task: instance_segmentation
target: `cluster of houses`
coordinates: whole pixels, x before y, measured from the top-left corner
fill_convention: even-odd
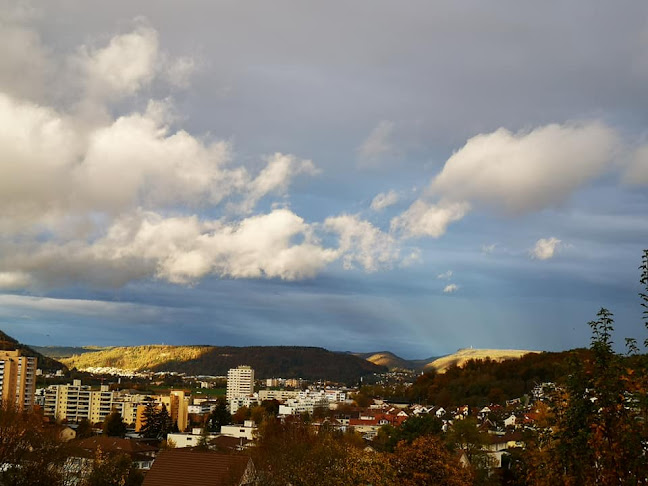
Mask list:
[[[257,431],[256,424],[249,420],[239,424],[221,426],[220,433],[208,433],[204,428],[191,425],[205,423],[206,416],[219,406],[219,402],[206,396],[192,397],[183,391],[171,390],[168,395],[145,395],[110,389],[103,385],[98,391],[76,381],[69,385],[53,385],[41,391],[38,400],[46,415],[60,422],[73,424],[84,418],[97,423],[111,410],[120,412],[133,429],[126,439],[107,437],[100,435],[77,441],[75,446],[78,453],[70,461],[68,469],[74,474],[81,474],[88,468],[98,449],[108,454],[117,452],[129,455],[138,468],[146,472],[145,486],[174,483],[178,485],[199,483],[218,485],[221,477],[228,484],[247,485],[254,474],[254,466],[247,456],[230,453],[244,450],[252,445]],[[526,401],[513,400],[505,406],[493,405],[474,410],[467,406],[449,408],[375,400],[366,408],[356,407],[351,397],[356,390],[327,386],[298,389],[277,388],[286,382],[275,378],[269,383],[273,388],[254,392],[254,372],[249,366],[230,370],[228,377],[227,402],[231,413],[244,406],[251,407],[271,399],[279,402],[279,417],[309,414],[315,427],[324,425],[344,431],[353,430],[364,438],[369,448],[384,425],[399,427],[412,417],[431,415],[442,421],[442,431],[449,431],[455,422],[473,416],[487,439],[482,447],[492,458],[493,467],[501,467],[504,454],[512,449],[524,447],[523,430],[534,427],[536,415]],[[180,432],[168,434],[167,444],[172,446],[161,451],[158,442],[139,439],[145,405],[150,401],[166,407]],[[540,400],[552,389],[553,384],[542,384],[534,390],[533,399]],[[69,438],[75,437],[73,428],[65,426],[60,434]],[[467,457],[460,457],[461,462],[467,463]],[[204,478],[198,470],[208,473]],[[318,409],[327,413],[314,414]]]

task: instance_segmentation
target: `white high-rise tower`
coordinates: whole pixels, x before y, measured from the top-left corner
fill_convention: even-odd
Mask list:
[[[244,397],[254,394],[254,370],[249,366],[242,365],[228,371],[227,382],[227,398],[228,402],[235,398]]]

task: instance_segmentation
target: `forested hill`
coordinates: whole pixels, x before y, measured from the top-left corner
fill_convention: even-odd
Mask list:
[[[286,378],[303,378],[309,380],[317,380],[322,379],[348,383],[355,382],[362,376],[386,371],[386,367],[376,365],[351,354],[334,352],[315,347],[285,347],[269,346],[247,347],[182,346],[150,345],[146,346],[117,347],[62,359],[71,368],[83,369],[91,367],[112,367],[131,370],[172,371],[196,375],[226,375],[228,370],[242,364],[253,366],[257,378],[281,377]]]
[[[26,345],[22,344],[14,338],[1,331],[0,332],[0,350],[11,350],[20,349],[24,355],[36,357],[38,360],[38,367],[46,371],[54,370],[65,369],[64,365],[58,361],[49,357],[43,355]]]

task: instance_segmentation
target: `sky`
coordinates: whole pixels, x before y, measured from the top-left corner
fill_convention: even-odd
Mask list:
[[[0,2],[0,329],[26,343],[36,345],[134,345],[138,344],[305,345],[340,351],[391,351],[407,359],[440,356],[464,347],[559,350],[589,345],[589,323],[603,306],[615,314],[617,345],[626,337],[646,338],[638,297],[641,254],[648,245],[648,4],[643,0],[612,2],[576,0],[536,2],[427,1],[177,1],[159,0],[95,2],[68,0]]]

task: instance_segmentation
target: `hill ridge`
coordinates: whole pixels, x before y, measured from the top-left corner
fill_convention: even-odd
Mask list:
[[[258,378],[280,377],[285,378],[303,378],[309,380],[328,379],[333,381],[348,382],[356,381],[362,376],[387,371],[386,367],[378,366],[359,357],[345,353],[331,351],[315,346],[248,346],[244,347],[228,346],[193,345],[176,346],[168,345],[143,345],[137,346],[116,347],[61,359],[65,364],[72,368],[83,369],[93,367],[112,367],[131,370],[169,371],[182,372],[189,374],[225,375],[229,369],[246,363],[254,368]]]

